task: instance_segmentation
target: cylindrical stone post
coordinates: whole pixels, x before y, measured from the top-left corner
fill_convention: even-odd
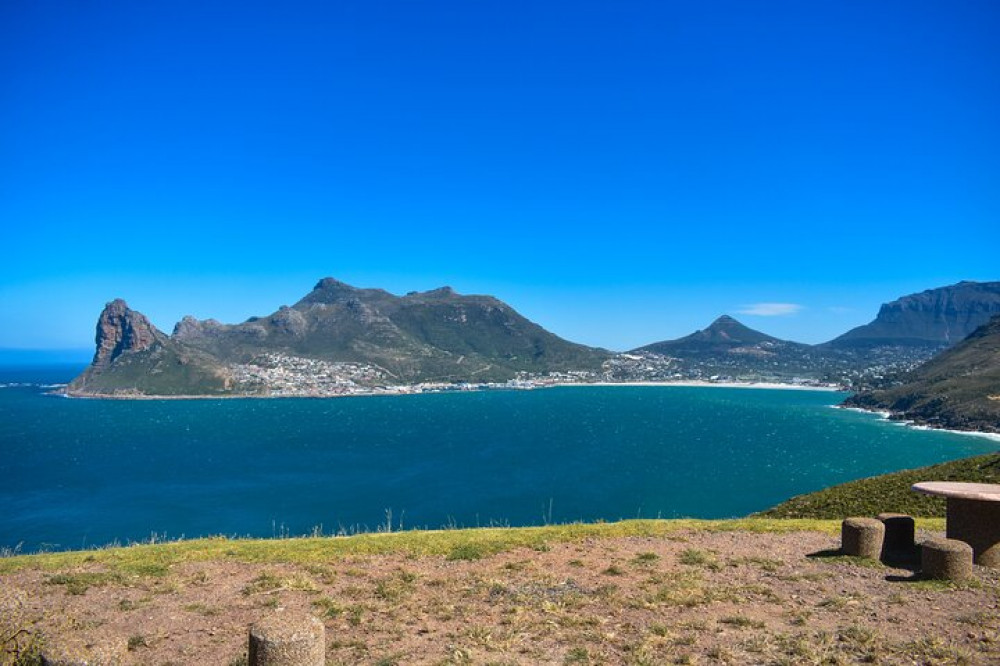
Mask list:
[[[876,519],[859,517],[846,518],[842,523],[842,552],[846,555],[872,559],[878,559],[881,555],[885,531],[885,527],[882,522]]]
[[[915,548],[915,521],[910,515],[895,513],[882,513],[878,517],[885,527],[882,555],[883,559],[902,558],[909,556]]]
[[[960,540],[972,546],[975,564],[993,568],[1000,568],[1000,502],[992,502],[950,497],[947,500],[947,516],[946,529],[948,538]]]
[[[293,614],[277,613],[253,625],[249,631],[248,666],[325,666],[325,629],[323,624],[315,617]]]
[[[933,538],[922,543],[921,567],[923,575],[929,578],[959,581],[971,578],[973,574],[973,549],[967,543],[953,539],[943,538]]]
[[[102,633],[86,635],[67,635],[46,639],[41,656],[41,663],[45,666],[120,666],[125,663],[125,657],[127,650],[127,643],[124,638]]]

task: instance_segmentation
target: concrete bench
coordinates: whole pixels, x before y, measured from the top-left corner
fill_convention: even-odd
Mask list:
[[[1000,485],[990,484],[947,482],[923,482],[912,485],[912,490],[925,494],[947,497],[946,525],[947,537],[967,543],[972,547],[975,563],[986,567],[1000,568]]]

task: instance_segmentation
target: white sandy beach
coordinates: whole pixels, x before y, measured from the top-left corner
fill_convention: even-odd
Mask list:
[[[841,391],[839,387],[829,386],[821,386],[760,382],[719,382],[688,380],[660,382],[622,382],[562,383],[552,384],[553,387],[561,386],[606,387],[626,386],[637,387],[651,386],[660,387],[710,387],[756,389],[777,389],[815,391]]]

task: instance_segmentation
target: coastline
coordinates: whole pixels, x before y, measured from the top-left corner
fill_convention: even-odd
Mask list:
[[[846,392],[844,388],[822,385],[787,384],[774,382],[718,382],[691,380],[663,382],[561,382],[462,387],[458,388],[454,385],[429,385],[425,387],[417,385],[358,391],[350,393],[265,395],[261,394],[181,395],[111,394],[94,394],[65,391],[51,391],[49,395],[68,398],[98,400],[197,400],[324,399],[359,397],[406,396],[447,393],[461,393],[506,390],[529,390],[575,387],[659,387],[716,388],[837,392]],[[949,428],[905,418],[903,414],[884,410],[836,404],[833,408],[866,413],[898,425],[921,430],[938,431],[984,438],[1000,442],[1000,433],[980,430]]]
[[[74,391],[51,391],[50,395],[68,398],[123,400],[207,400],[305,398],[318,399],[383,396],[399,396],[435,393],[460,393],[505,390],[530,390],[567,387],[704,387],[839,392],[844,390],[836,386],[791,384],[772,382],[718,382],[690,380],[664,382],[543,382],[514,385],[499,384],[466,387],[459,385],[410,385],[358,391],[346,393],[242,394],[230,394],[154,395],[135,393],[105,394]]]
[[[855,406],[833,405],[834,408],[874,415],[883,420],[899,426],[921,430],[943,432],[962,435],[973,436],[989,439],[1000,443],[1000,432],[992,432],[979,430],[950,428],[942,427],[912,419],[906,418],[904,413],[880,409],[859,407]]]

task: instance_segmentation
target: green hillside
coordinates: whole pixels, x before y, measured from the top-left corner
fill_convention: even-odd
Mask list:
[[[874,516],[883,512],[898,512],[921,517],[945,517],[945,499],[918,494],[910,489],[913,484],[924,481],[952,481],[986,483],[1000,483],[1000,454],[994,453],[850,482],[792,498],[770,509],[755,515],[770,518],[798,518],[833,519],[854,516]]]
[[[869,409],[885,409],[902,418],[940,427],[993,432],[1000,432],[1000,317],[995,317],[988,323],[978,328],[958,345],[941,353],[903,377],[900,385],[884,390],[858,394],[849,399],[846,404]]]

